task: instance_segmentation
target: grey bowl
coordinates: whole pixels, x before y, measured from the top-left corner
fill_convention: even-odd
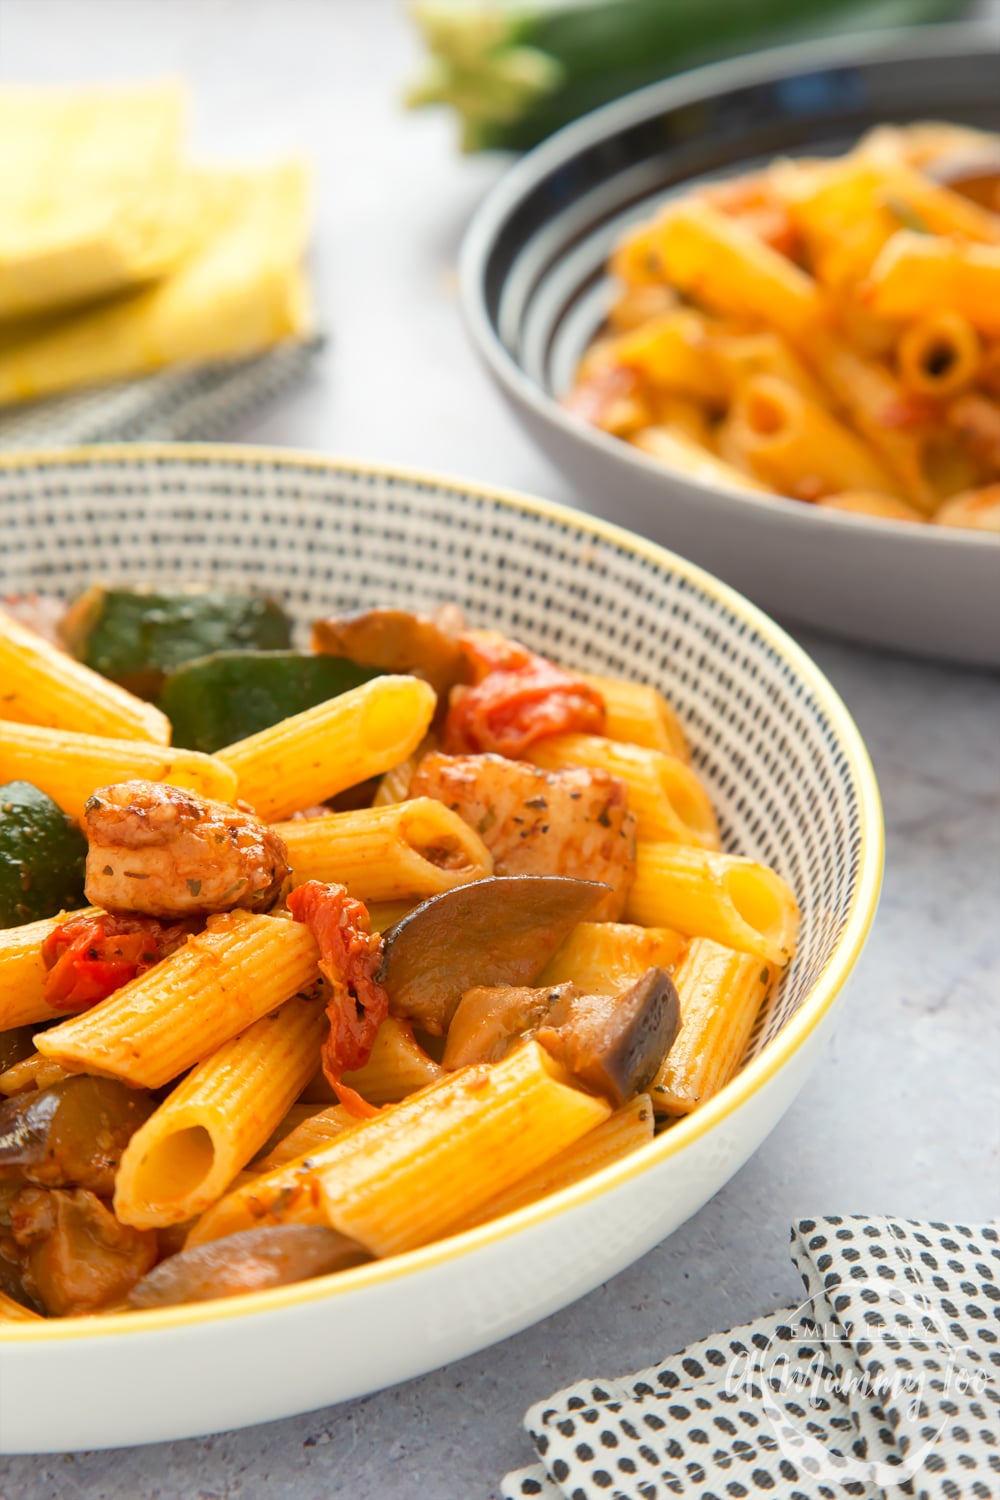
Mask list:
[[[571,417],[558,404],[582,351],[603,320],[611,286],[604,269],[608,252],[624,227],[646,217],[668,193],[698,178],[741,169],[779,153],[841,151],[873,124],[939,118],[984,128],[1000,128],[1000,27],[990,23],[877,34],[790,47],[705,68],[639,91],[570,125],[518,162],[484,201],[468,230],[460,259],[462,302],[469,333],[495,379],[529,432],[576,484],[580,507],[645,534],[712,570],[773,613],[861,641],[964,663],[1000,666],[1000,536],[880,521],[698,481]]]

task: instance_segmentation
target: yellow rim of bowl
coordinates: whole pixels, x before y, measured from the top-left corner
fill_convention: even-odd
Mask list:
[[[807,683],[836,733],[857,788],[860,849],[858,881],[843,932],[820,977],[780,1033],[709,1102],[636,1151],[582,1181],[497,1220],[412,1251],[329,1276],[217,1301],[122,1314],[97,1314],[78,1319],[0,1323],[0,1343],[40,1342],[137,1334],[257,1314],[261,1315],[378,1286],[455,1260],[565,1213],[633,1178],[693,1143],[732,1115],[783,1068],[821,1023],[842,989],[866,941],[877,907],[884,861],[884,836],[880,795],[868,751],[840,696],[807,654],[777,624],[735,590],[669,550],[610,523],[556,503],[453,476],[316,454],[289,448],[203,443],[139,443],[99,445],[0,456],[0,472],[72,467],[135,466],[150,462],[177,461],[253,468],[261,464],[342,475],[360,474],[478,497],[587,533],[680,574],[750,625]]]

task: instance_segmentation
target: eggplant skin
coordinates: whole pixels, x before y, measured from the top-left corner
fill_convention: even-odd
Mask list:
[[[385,935],[382,964],[376,978],[388,991],[391,1013],[414,1021],[433,1036],[444,1036],[464,993],[475,986],[530,985],[576,924],[588,919],[610,890],[605,884],[562,876],[518,875],[486,878],[432,897],[410,912]]]
[[[185,1250],[163,1261],[132,1288],[127,1301],[132,1308],[147,1308],[198,1302],[259,1291],[337,1271],[371,1258],[359,1244],[338,1232],[323,1226],[279,1225],[253,1228]]]
[[[624,992],[611,996],[569,995],[553,1007],[546,1024],[536,1032],[536,1041],[583,1086],[608,1098],[616,1108],[649,1086],[680,1029],[680,1007],[676,990],[665,969],[650,968]]]
[[[118,1081],[81,1074],[41,1090],[20,1094],[0,1104],[0,1181],[12,1178],[45,1187],[80,1188],[110,1198],[121,1155],[132,1135],[154,1110],[156,1101],[146,1091],[133,1089]]]

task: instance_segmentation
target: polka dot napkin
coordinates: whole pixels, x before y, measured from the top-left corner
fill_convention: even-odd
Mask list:
[[[0,450],[66,446],[85,443],[149,440],[213,439],[224,436],[232,427],[306,375],[324,341],[316,338],[302,342],[288,341],[250,358],[203,366],[167,369],[143,378],[82,390],[0,410]]]
[[[696,1500],[805,1500],[910,1496],[939,1500],[993,1500],[1000,1495],[1000,1239],[997,1228],[854,1216],[801,1220],[791,1228],[792,1257],[805,1282],[803,1301],[757,1322],[705,1340],[658,1365],[622,1380],[584,1381],[529,1409],[524,1422],[541,1462],[505,1477],[503,1500]]]

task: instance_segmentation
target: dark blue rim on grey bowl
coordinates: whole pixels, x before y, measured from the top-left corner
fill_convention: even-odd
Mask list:
[[[860,35],[791,46],[703,68],[642,89],[571,124],[513,165],[483,203],[467,231],[461,254],[461,299],[467,327],[490,372],[528,430],[573,482],[580,506],[647,534],[709,568],[774,612],[848,637],[947,659],[1000,666],[1000,538],[983,533],[898,523],[826,510],[669,471],[639,450],[580,422],[558,405],[582,351],[602,322],[611,297],[606,258],[623,229],[647,217],[665,197],[697,179],[740,171],[778,155],[842,152],[874,124],[942,120],[983,129],[1000,129],[1000,21]]]

